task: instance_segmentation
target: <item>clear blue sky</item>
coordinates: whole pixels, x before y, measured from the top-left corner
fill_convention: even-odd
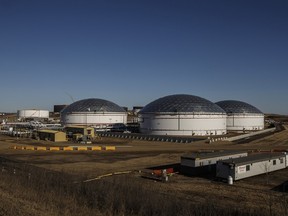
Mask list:
[[[19,109],[32,108],[53,110],[53,104],[70,104],[72,95],[75,101],[87,98],[100,98],[112,101],[122,106],[144,105],[163,96],[182,93],[196,95],[215,102],[228,99],[240,100],[250,103],[266,113],[288,114],[288,0],[240,0],[173,0],[50,0],[0,0],[0,111],[13,112]]]

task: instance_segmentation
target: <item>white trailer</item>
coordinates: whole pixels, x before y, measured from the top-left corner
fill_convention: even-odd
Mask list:
[[[206,166],[209,165],[216,164],[216,162],[220,160],[224,160],[234,158],[245,157],[249,154],[245,151],[220,151],[220,152],[196,153],[189,154],[181,156],[181,166],[196,167]]]
[[[204,173],[210,173],[215,175],[217,161],[233,158],[245,157],[249,154],[248,153],[244,151],[221,151],[221,152],[199,153],[188,154],[186,155],[181,156],[181,172],[188,175],[192,175]]]
[[[228,179],[230,175],[234,180],[238,180],[253,176],[267,173],[278,170],[283,169],[287,167],[287,157],[286,153],[257,153],[259,154],[250,155],[246,157],[237,158],[219,161],[217,162],[216,167],[216,177]]]

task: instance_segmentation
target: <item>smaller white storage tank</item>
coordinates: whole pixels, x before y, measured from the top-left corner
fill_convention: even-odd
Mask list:
[[[216,103],[216,104],[224,110],[227,114],[227,131],[231,131],[242,132],[250,131],[263,130],[264,128],[264,115],[260,110],[253,106],[247,103],[241,101],[231,100],[223,100],[225,101],[220,101]]]
[[[18,110],[17,112],[17,115],[18,119],[48,119],[49,117],[49,112],[48,110],[32,109],[26,109],[22,110]]]

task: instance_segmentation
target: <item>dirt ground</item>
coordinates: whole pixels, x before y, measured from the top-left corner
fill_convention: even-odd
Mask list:
[[[0,153],[2,156],[28,162],[30,164],[54,170],[74,173],[84,174],[88,177],[93,177],[107,173],[131,170],[138,170],[156,166],[161,166],[167,164],[171,164],[180,163],[180,156],[190,152],[201,151],[234,150],[247,150],[251,151],[262,150],[288,150],[288,129],[265,137],[242,144],[236,144],[231,142],[223,141],[214,142],[209,144],[204,141],[199,141],[192,143],[177,143],[131,140],[127,139],[105,138],[99,139],[88,146],[107,146],[111,145],[116,147],[116,151],[75,151],[71,152],[57,151],[41,151],[15,150],[10,148],[14,146],[26,146],[30,145],[35,146],[75,146],[75,143],[62,143],[58,144],[52,142],[31,140],[26,138],[16,138],[0,135]],[[84,144],[76,144],[80,146]]]
[[[140,178],[139,170],[144,170],[148,168],[180,163],[180,159],[181,155],[191,152],[200,151],[225,150],[248,150],[250,151],[263,150],[269,151],[274,150],[288,150],[288,129],[247,143],[240,144],[224,141],[215,142],[210,144],[203,141],[199,141],[192,143],[171,143],[108,138],[103,138],[90,145],[105,146],[111,145],[116,146],[116,151],[75,151],[71,152],[57,151],[39,151],[17,150],[12,149],[10,147],[23,145],[44,146],[75,146],[75,143],[63,143],[57,144],[45,141],[30,140],[25,138],[16,138],[0,135],[0,155],[6,158],[17,160],[36,166],[57,171],[62,171],[69,174],[78,175],[82,180],[94,178],[101,175],[117,172],[128,171],[132,171],[129,175],[137,181],[142,181],[144,187],[148,187],[152,184],[158,184],[160,193],[165,193],[185,199],[189,199],[193,196],[198,198],[199,202],[205,202],[213,200],[220,206],[239,206],[244,208],[267,209],[272,207],[279,210],[285,207],[285,203],[280,202],[286,194],[275,190],[275,188],[288,180],[288,176],[287,169],[279,171],[234,182],[232,186],[222,181],[217,181],[214,179],[202,177],[190,177],[179,174],[175,174],[169,178],[169,182],[165,183],[158,182],[148,179]],[[109,176],[108,178],[117,178],[117,176]]]

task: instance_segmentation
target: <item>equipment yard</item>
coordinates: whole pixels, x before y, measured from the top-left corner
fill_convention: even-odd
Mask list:
[[[204,206],[220,211],[230,209],[257,215],[258,213],[272,215],[284,214],[288,212],[287,193],[278,191],[285,189],[285,184],[288,180],[287,168],[282,170],[234,182],[233,186],[224,181],[210,176],[197,176],[191,177],[185,176],[178,172],[181,155],[193,152],[225,150],[245,150],[249,152],[266,151],[285,151],[288,147],[288,131],[284,130],[247,143],[239,144],[226,141],[220,141],[208,143],[204,140],[191,143],[177,143],[133,140],[113,138],[101,138],[89,145],[77,144],[77,146],[115,146],[115,151],[40,151],[13,149],[13,146],[48,146],[53,147],[76,146],[75,143],[54,143],[46,141],[38,141],[25,138],[18,138],[0,135],[0,150],[2,159],[2,176],[7,174],[9,170],[5,161],[6,159],[13,162],[39,168],[66,175],[72,176],[69,182],[88,182],[83,184],[96,184],[106,182],[119,185],[119,182],[128,182],[132,188],[141,186],[141,190],[145,191],[158,190],[153,193],[161,194],[167,198],[190,204]],[[0,184],[1,202],[6,203],[2,208],[1,212],[12,216],[16,212],[9,212],[20,202],[23,207],[19,214],[24,215],[39,215],[46,207],[38,203],[36,199],[22,195],[18,198],[17,191],[12,190],[12,186],[8,191],[4,181]],[[143,171],[173,167],[176,172],[170,176],[167,183],[140,177]],[[71,210],[64,214],[62,209],[50,209],[46,215],[59,214],[70,215],[77,214]],[[17,167],[14,175],[14,179],[18,172],[26,172]],[[120,210],[113,204],[113,215]],[[109,213],[102,210],[96,214],[107,214]],[[33,178],[33,172],[29,172],[29,177]],[[125,214],[133,215],[131,211]]]

